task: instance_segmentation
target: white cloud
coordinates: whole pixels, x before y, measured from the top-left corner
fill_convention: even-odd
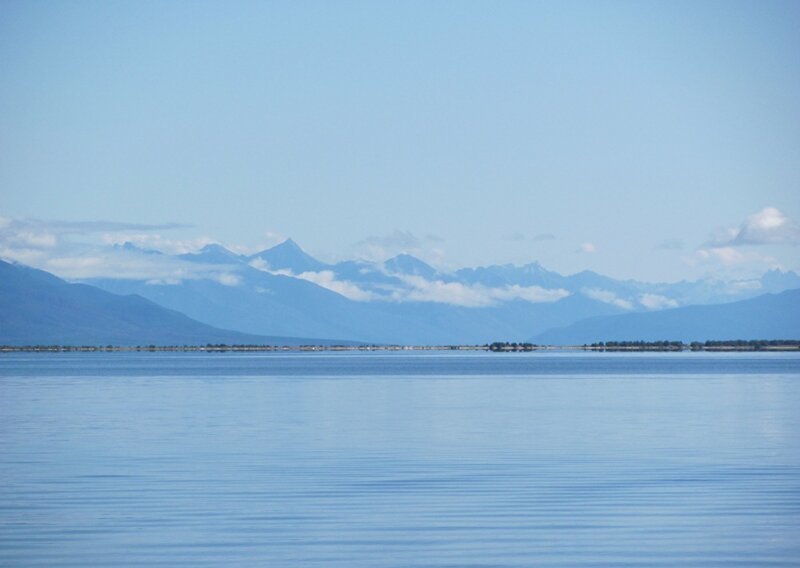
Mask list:
[[[22,221],[14,219],[3,217],[0,223],[0,245],[5,249],[47,249],[55,247],[59,241],[58,236],[51,230],[40,222]]]
[[[597,247],[594,243],[590,242],[583,242],[579,247],[576,252],[590,254],[597,253]]]
[[[769,206],[750,216],[738,227],[728,227],[715,236],[710,244],[715,247],[746,245],[788,244],[793,245],[800,244],[800,227],[796,224],[777,208]]]
[[[525,287],[517,285],[493,288],[480,285],[469,285],[457,282],[447,282],[440,280],[427,280],[420,276],[405,275],[400,277],[409,287],[395,290],[392,295],[392,299],[400,302],[411,301],[444,303],[467,307],[489,307],[504,301],[509,301],[519,299],[534,303],[553,302],[570,295],[568,291],[561,289],[547,289],[536,286]]]
[[[547,289],[537,286],[529,286],[512,285],[501,288],[490,288],[489,293],[493,298],[506,301],[510,300],[521,299],[533,303],[544,303],[557,301],[570,295],[569,291],[562,289]]]
[[[216,280],[220,283],[226,286],[237,286],[241,283],[241,279],[238,275],[230,273],[221,273],[216,276]]]
[[[680,306],[677,301],[658,294],[644,293],[639,296],[639,303],[643,306],[649,309],[654,310],[669,308],[674,308]]]
[[[713,248],[696,250],[696,257],[703,261],[716,261],[725,265],[731,265],[738,264],[745,261],[745,255],[733,247],[715,247]]]
[[[56,246],[57,242],[57,237],[51,233],[43,232],[23,231],[14,235],[14,241],[20,244],[30,246],[36,248],[50,248]]]
[[[106,244],[79,242],[63,235],[113,228],[115,224],[96,222],[85,223],[45,222],[3,218],[0,228],[0,257],[18,262],[53,273],[69,280],[82,280],[96,278],[129,279],[144,280],[153,283],[175,283],[183,280],[209,278],[232,286],[237,277],[230,274],[230,267],[225,268],[206,264],[186,262],[170,256],[149,254],[138,250],[107,246],[116,241],[130,241],[126,238],[105,238]],[[147,244],[159,236],[142,232],[142,238],[134,240]],[[118,224],[120,229],[139,226],[130,224]],[[50,231],[54,227],[63,232]]]
[[[134,272],[139,273],[145,262],[152,264],[160,262],[157,272],[161,272],[165,261],[152,259],[143,260],[131,256],[132,251],[108,251],[108,245],[119,245],[129,242],[142,248],[163,250],[168,253],[175,254],[193,251],[216,241],[207,237],[181,241],[167,238],[154,231],[181,228],[185,226],[173,223],[155,225],[101,221],[47,221],[35,219],[18,219],[3,217],[0,223],[0,254],[4,257],[47,270],[51,269],[61,276],[72,278],[101,276],[106,277],[119,277],[130,272],[125,263],[130,264]],[[124,255],[125,264],[112,258],[115,254]],[[91,266],[103,273],[88,274]]]
[[[288,270],[272,270],[263,262],[254,262],[250,265],[271,274],[303,279],[340,294],[352,300],[365,302],[390,300],[396,302],[435,302],[467,307],[486,307],[496,305],[501,302],[519,299],[534,303],[553,302],[570,295],[568,291],[561,289],[547,289],[537,286],[524,287],[519,285],[491,288],[481,285],[469,285],[457,282],[447,282],[440,280],[428,280],[421,276],[394,274],[405,285],[383,290],[389,294],[378,294],[362,288],[352,281],[338,280],[334,272],[328,270],[317,272],[307,272],[295,274]]]
[[[497,302],[480,289],[482,287],[470,286],[456,282],[446,282],[439,280],[430,281],[420,276],[412,276],[408,275],[401,277],[403,281],[410,285],[410,288],[398,289],[392,294],[392,299],[399,302],[415,301],[420,302],[431,302],[444,303],[467,307],[485,307],[493,305]]]
[[[763,285],[759,279],[752,279],[748,280],[743,280],[728,282],[723,291],[725,294],[732,295],[738,295],[748,293],[756,292],[762,289]]]
[[[153,278],[145,282],[146,285],[153,286],[179,285],[183,282],[181,279],[171,278]]]
[[[294,276],[297,278],[312,282],[322,287],[333,291],[349,299],[356,301],[369,301],[375,299],[375,295],[368,291],[362,289],[353,282],[342,280],[337,280],[334,273],[328,270],[317,272],[305,272]],[[286,271],[277,271],[281,273]]]
[[[248,265],[254,268],[266,272],[271,272],[269,264],[264,260],[260,257],[255,257]]]
[[[48,255],[47,251],[38,249],[11,247],[0,244],[0,258],[7,260],[14,261],[34,267],[38,266]]]
[[[160,224],[156,225],[150,224],[124,223],[104,221],[58,221],[34,219],[23,219],[0,217],[0,241],[7,246],[11,245],[26,246],[37,248],[50,248],[56,246],[67,237],[79,235],[93,235],[106,233],[106,239],[111,239],[110,235],[118,235],[122,233],[148,234],[154,231],[182,228],[187,226],[174,223]],[[125,242],[117,237],[116,242]]]
[[[695,253],[695,259],[703,263],[720,264],[726,267],[732,267],[740,265],[751,264],[765,265],[771,268],[779,267],[779,263],[774,257],[760,254],[756,252],[748,251],[743,251],[732,246],[720,246],[722,247],[700,248]]]
[[[634,307],[632,302],[618,297],[615,293],[607,290],[597,289],[583,289],[582,293],[589,298],[627,310],[632,310]]]
[[[350,281],[342,280],[338,280],[333,272],[329,270],[325,270],[317,272],[310,271],[296,274],[287,269],[271,270],[267,262],[259,258],[257,258],[250,262],[250,266],[259,270],[275,275],[285,276],[305,280],[327,289],[335,292],[349,299],[356,301],[370,301],[376,298],[374,294],[361,288],[356,284]]]
[[[128,242],[141,248],[158,250],[167,254],[183,254],[195,252],[210,244],[220,244],[217,240],[209,237],[203,236],[191,239],[173,239],[167,238],[157,233],[141,233],[122,232],[118,233],[107,233],[102,236],[103,242],[110,245],[120,245]]]
[[[67,254],[62,256],[42,257],[26,264],[48,271],[68,280],[83,280],[97,278],[145,280],[152,284],[177,284],[184,280],[211,279],[226,285],[237,285],[240,277],[230,272],[230,266],[223,267],[206,264],[189,262],[163,255],[153,255],[142,253],[95,247],[90,249],[74,251],[80,254]]]

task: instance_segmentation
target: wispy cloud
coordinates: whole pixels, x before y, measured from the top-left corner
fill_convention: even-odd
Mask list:
[[[216,275],[216,280],[220,283],[226,286],[237,286],[241,284],[241,277],[235,273],[227,272],[223,272]]]
[[[796,245],[800,244],[800,227],[777,208],[769,206],[750,216],[739,227],[730,227],[721,231],[713,237],[709,245],[716,247],[747,245],[757,245],[780,244]]]
[[[92,247],[74,251],[70,254],[55,256],[44,256],[33,259],[12,258],[28,265],[48,271],[68,280],[86,280],[95,278],[144,280],[151,283],[166,284],[177,284],[185,280],[211,279],[229,286],[239,285],[239,278],[230,266],[220,266],[189,262],[165,255],[153,255],[109,248]]]
[[[534,303],[555,302],[571,294],[567,291],[562,289],[547,289],[537,286],[530,286],[526,287],[517,285],[491,288],[481,285],[470,285],[457,282],[446,282],[442,280],[428,280],[420,276],[405,275],[400,277],[409,287],[395,290],[392,295],[392,299],[400,301],[436,302],[468,307],[487,307],[495,305],[501,302],[519,299]]]
[[[21,256],[32,257],[35,250],[50,250],[54,255],[59,246],[74,246],[79,247],[87,242],[100,242],[106,244],[121,244],[126,242],[170,252],[187,252],[195,246],[199,248],[214,241],[207,238],[196,239],[192,242],[176,241],[162,237],[157,231],[185,228],[186,225],[175,223],[155,224],[125,223],[106,221],[72,221],[29,219],[19,219],[0,216],[0,249],[4,250],[7,256]],[[71,242],[81,235],[90,236],[76,242]]]
[[[581,290],[584,295],[592,299],[618,307],[627,310],[631,310],[635,307],[631,301],[618,297],[614,292],[606,290],[594,288],[590,288]]]
[[[537,286],[525,286],[513,285],[493,288],[481,285],[471,285],[458,282],[449,282],[439,279],[429,280],[422,276],[414,275],[394,274],[399,284],[392,286],[382,284],[382,295],[366,289],[351,281],[338,279],[333,271],[307,272],[295,274],[288,270],[271,270],[263,260],[257,259],[249,264],[255,268],[274,274],[307,280],[355,301],[432,302],[467,307],[487,307],[518,299],[534,303],[553,302],[570,295],[568,291],[561,289],[547,289]]]
[[[774,257],[767,255],[763,255],[754,251],[744,251],[732,246],[719,246],[715,247],[702,248],[695,251],[695,260],[701,263],[712,264],[719,264],[726,267],[731,267],[741,265],[765,265],[771,268],[781,268],[778,262]]]
[[[188,239],[175,239],[163,236],[159,233],[141,232],[122,232],[118,233],[109,233],[102,235],[102,240],[105,244],[112,245],[120,245],[126,243],[130,243],[145,249],[154,249],[169,254],[183,254],[195,252],[210,244],[220,244],[218,240],[206,236],[202,236]]]
[[[704,249],[698,249],[695,256],[702,261],[715,261],[728,266],[742,263],[747,260],[746,255],[733,247],[728,246],[724,247],[715,247]]]
[[[745,221],[738,226],[718,230],[710,240],[695,250],[693,256],[682,259],[689,266],[708,266],[711,270],[754,274],[757,270],[784,268],[773,254],[765,254],[756,249],[760,246],[771,245],[770,252],[775,253],[775,245],[800,245],[800,227],[776,207],[768,206],[748,217]]]
[[[156,232],[162,229],[183,227],[177,224],[152,225],[101,221],[74,222],[68,221],[47,221],[1,217],[0,222],[0,257],[48,271],[69,280],[83,280],[95,278],[139,279],[155,283],[176,283],[188,279],[210,278],[228,285],[238,285],[238,277],[230,272],[230,268],[197,263],[191,263],[166,255],[154,255],[135,248],[125,248],[113,245],[129,242],[148,248],[157,248],[171,253],[195,250],[212,241],[203,237],[190,243],[166,239]],[[75,236],[89,234],[93,237],[80,239]]]
[[[175,223],[151,224],[119,222],[100,220],[78,221],[50,220],[34,219],[36,218],[19,219],[4,217],[0,217],[0,230],[11,228],[18,230],[53,233],[62,235],[73,234],[82,234],[129,231],[156,231],[171,230],[191,227],[190,225]]]
[[[308,281],[339,294],[351,300],[365,302],[374,300],[377,296],[371,292],[360,287],[351,281],[338,279],[333,271],[327,270],[316,272],[310,271],[296,274],[287,269],[272,270],[269,266],[267,262],[260,258],[257,258],[250,262],[250,266],[259,270],[272,274],[290,277]]]
[[[364,302],[373,300],[377,297],[372,293],[361,288],[356,284],[350,281],[344,280],[337,280],[336,275],[331,271],[326,270],[317,272],[306,272],[296,275],[294,277],[308,281],[335,292],[351,300]]]
[[[658,310],[668,308],[674,308],[679,306],[679,303],[675,300],[661,295],[649,293],[639,295],[639,303],[647,309]]]
[[[534,235],[532,238],[533,241],[546,241],[555,240],[557,239],[556,235],[555,235],[551,233],[541,233]]]
[[[579,253],[592,254],[597,252],[597,247],[594,243],[590,242],[585,242],[580,245],[576,251]]]

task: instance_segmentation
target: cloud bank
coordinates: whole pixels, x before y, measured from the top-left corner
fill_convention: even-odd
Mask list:
[[[132,247],[118,246],[124,243],[171,245],[162,247],[170,251],[187,252],[209,244],[210,239],[204,238],[180,242],[162,238],[156,231],[184,227],[174,223],[154,225],[100,221],[45,221],[34,219],[14,219],[0,216],[0,258],[18,262],[53,273],[69,280],[83,280],[95,278],[138,279],[160,284],[175,284],[188,279],[212,279],[229,286],[239,285],[239,279],[228,267],[186,262],[178,258]],[[74,236],[91,235],[95,240],[76,242]]]
[[[747,218],[740,226],[728,228],[715,236],[710,245],[716,247],[747,245],[758,245],[781,244],[796,245],[800,244],[800,227],[776,207],[768,206]]]
[[[400,277],[409,287],[396,290],[392,295],[392,299],[396,301],[437,302],[466,307],[490,307],[502,302],[517,300],[523,300],[534,303],[549,302],[554,302],[571,295],[567,290],[559,289],[547,289],[537,286],[526,286],[512,285],[493,288],[478,284],[471,285],[458,282],[446,282],[442,280],[428,280],[420,276],[405,275]]]

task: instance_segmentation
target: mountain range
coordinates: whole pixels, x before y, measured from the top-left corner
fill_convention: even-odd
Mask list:
[[[60,334],[87,319],[79,340],[94,338],[100,343],[121,342],[123,337],[110,332],[91,335],[90,330],[128,329],[126,343],[186,343],[166,333],[173,329],[201,343],[267,342],[303,343],[302,338],[341,338],[359,342],[393,344],[481,344],[498,340],[533,340],[539,343],[573,343],[620,339],[730,339],[733,329],[744,338],[771,338],[794,329],[784,325],[731,327],[729,318],[753,321],[751,308],[737,308],[741,301],[772,293],[787,305],[785,313],[790,314],[797,297],[778,293],[800,287],[800,278],[795,272],[769,271],[759,279],[735,281],[706,280],[660,283],[619,280],[589,271],[564,276],[534,262],[521,266],[503,264],[444,272],[409,254],[401,254],[382,262],[350,260],[330,264],[313,258],[291,239],[253,255],[240,255],[213,243],[191,254],[169,255],[125,243],[116,247],[131,258],[155,260],[172,268],[169,278],[93,278],[84,280],[82,288],[59,281],[68,301],[53,303],[18,285],[3,303],[2,328],[17,330],[0,336],[28,340],[36,339],[31,321],[45,322],[44,314],[70,314],[38,339],[59,342]],[[5,286],[15,270],[31,273],[32,269],[4,264],[1,276]],[[105,327],[92,321],[102,304],[112,311]],[[37,297],[40,304],[27,316],[14,311],[14,305],[27,306]],[[153,320],[122,317],[126,310],[152,315]],[[90,300],[83,319],[76,297]],[[27,284],[33,290],[47,278],[42,273]],[[701,304],[709,305],[710,311],[695,310]],[[798,318],[791,316],[782,323],[796,322]],[[622,329],[633,336],[618,337]],[[155,329],[168,335],[160,338]]]
[[[116,295],[85,284],[72,284],[44,271],[0,261],[0,344],[16,346],[33,345],[190,345],[221,344],[262,344],[291,345],[344,343],[337,341],[303,338],[262,336],[220,329],[198,322],[180,313],[162,307],[138,295]]]
[[[765,294],[754,298],[726,304],[688,306],[658,311],[591,318],[577,322],[567,327],[553,329],[531,338],[531,342],[542,344],[569,345],[589,344],[602,341],[658,341],[667,338],[689,342],[693,341],[747,339],[792,339],[800,337],[800,290],[796,289],[776,294]]]
[[[350,260],[330,264],[310,256],[292,239],[253,255],[240,255],[215,244],[174,259],[186,265],[201,266],[213,276],[166,282],[138,279],[93,279],[86,282],[114,293],[137,294],[210,325],[254,334],[311,337],[341,337],[373,343],[428,344],[481,343],[508,338],[528,338],[593,317],[652,312],[689,305],[725,303],[800,287],[800,277],[794,272],[770,271],[758,280],[735,281],[705,280],[664,284],[614,279],[588,270],[567,276],[548,270],[536,262],[521,266],[495,265],[444,272],[409,254],[401,254],[382,262]]]

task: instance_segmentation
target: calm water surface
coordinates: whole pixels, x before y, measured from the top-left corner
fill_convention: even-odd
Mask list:
[[[0,356],[0,566],[323,566],[339,567],[672,566],[800,566],[800,356],[793,354],[469,354],[442,353],[190,354],[8,354]]]

